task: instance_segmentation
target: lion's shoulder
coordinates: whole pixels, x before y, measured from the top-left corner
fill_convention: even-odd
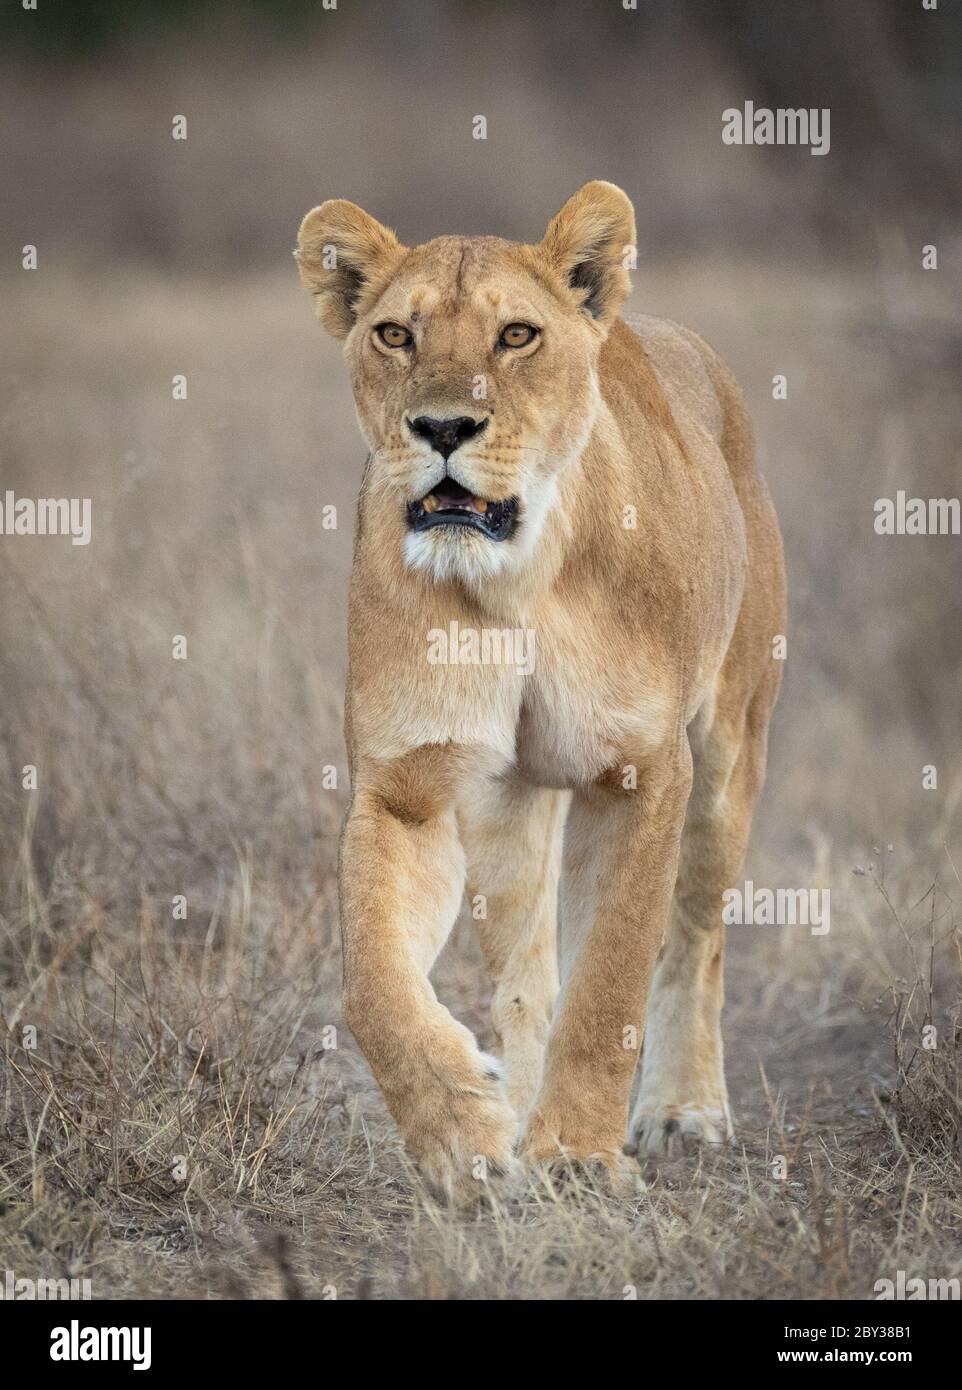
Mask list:
[[[641,390],[654,379],[667,401],[673,416],[681,427],[687,419],[697,422],[716,442],[720,440],[724,427],[724,411],[718,388],[722,381],[729,382],[732,376],[713,349],[694,331],[671,320],[644,314],[631,314],[613,324],[602,360],[602,380],[606,376],[617,381],[625,389]]]

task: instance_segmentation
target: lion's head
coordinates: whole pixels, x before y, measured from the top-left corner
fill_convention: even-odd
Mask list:
[[[480,580],[520,565],[534,553],[556,496],[559,475],[580,452],[590,433],[599,401],[597,364],[600,347],[630,286],[627,270],[635,241],[634,212],[626,195],[611,183],[589,182],[564,205],[537,246],[487,237],[441,237],[410,249],[365,211],[345,200],[329,200],[308,214],[301,225],[296,255],[302,280],[315,299],[319,319],[332,334],[344,340],[360,426],[372,453],[369,481],[376,505],[393,509],[406,563],[442,579]]]

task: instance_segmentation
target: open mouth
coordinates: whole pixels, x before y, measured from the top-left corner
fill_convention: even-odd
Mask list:
[[[440,526],[459,526],[475,529],[493,541],[507,540],[513,532],[517,523],[518,503],[516,498],[494,501],[478,497],[451,478],[446,477],[422,498],[407,504],[407,522],[412,531],[421,531]]]

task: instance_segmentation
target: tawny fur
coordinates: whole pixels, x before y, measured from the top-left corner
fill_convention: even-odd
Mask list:
[[[342,842],[341,889],[346,1015],[410,1148],[431,1179],[449,1190],[470,1188],[488,1165],[598,1159],[617,1177],[625,1143],[656,1154],[687,1137],[720,1143],[732,1132],[722,1058],[722,893],[738,876],[764,771],[768,723],[780,681],[772,643],[786,625],[782,552],[776,516],[754,463],[751,430],[737,385],[718,358],[695,334],[661,320],[620,320],[635,232],[631,203],[614,185],[594,181],[569,200],[536,247],[489,238],[443,237],[410,250],[353,203],[327,202],[304,218],[297,251],[301,276],[326,327],[344,340],[360,425],[371,452],[360,493],[349,613],[350,663],[346,704],[353,791]],[[479,498],[520,500],[519,531],[501,544],[459,527],[409,533],[405,507],[444,477],[445,461],[406,425],[420,415],[486,418],[485,430],[452,453],[446,470]],[[492,976],[503,1073],[437,999],[428,977],[468,887]],[[432,665],[427,658],[429,632],[521,628],[535,633],[535,663],[526,675],[498,665]],[[503,327],[518,321],[541,329],[532,348],[513,353],[496,347]],[[414,334],[411,349],[387,351],[373,329],[397,322]],[[629,1097],[644,1039],[644,1058],[637,1102],[629,1123]]]

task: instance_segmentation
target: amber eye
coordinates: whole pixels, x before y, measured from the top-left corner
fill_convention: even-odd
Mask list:
[[[516,349],[528,346],[539,335],[539,330],[531,325],[523,323],[513,323],[504,328],[499,338],[499,346]]]
[[[407,329],[396,323],[389,322],[378,325],[375,331],[383,344],[390,348],[405,348],[411,346],[413,342],[413,337]]]

